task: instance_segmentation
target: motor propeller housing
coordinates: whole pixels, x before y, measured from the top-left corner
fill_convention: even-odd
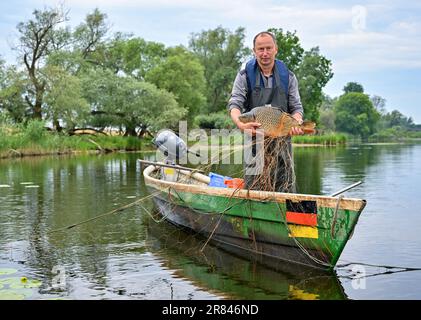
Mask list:
[[[156,137],[153,141],[153,144],[166,156],[169,161],[174,163],[181,158],[185,157],[188,151],[186,143],[178,136],[171,130],[166,129],[159,132]]]

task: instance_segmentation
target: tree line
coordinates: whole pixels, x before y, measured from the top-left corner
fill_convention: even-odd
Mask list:
[[[385,99],[377,95],[369,95],[365,93],[362,84],[355,82],[349,82],[344,86],[342,95],[334,98],[324,95],[322,104],[320,108],[319,126],[325,131],[333,132],[338,131],[348,133],[354,136],[358,136],[364,140],[381,141],[399,140],[407,137],[420,138],[421,125],[416,125],[411,117],[407,117],[397,110],[387,112],[385,107],[386,103]]]
[[[106,14],[97,9],[87,15],[84,21],[73,29],[63,24],[70,19],[64,6],[33,11],[32,18],[17,25],[19,38],[14,48],[18,60],[16,65],[8,65],[0,58],[0,118],[7,118],[14,123],[26,123],[32,119],[42,120],[50,124],[58,132],[72,133],[77,128],[91,127],[101,130],[108,127],[118,128],[126,135],[137,136],[166,127],[177,128],[179,120],[187,120],[190,125],[202,127],[232,127],[226,108],[233,81],[242,63],[251,57],[252,51],[245,43],[245,30],[242,26],[233,31],[221,27],[191,34],[188,46],[167,47],[163,44],[120,32],[110,34],[110,25]],[[278,57],[298,76],[300,92],[307,119],[320,123],[323,128],[343,131],[364,136],[373,134],[382,115],[370,99],[362,92],[347,92],[340,98],[331,99],[323,94],[323,89],[333,75],[331,61],[322,55],[318,47],[304,50],[296,33],[277,28],[269,28],[278,41]],[[409,118],[407,125],[412,124]]]

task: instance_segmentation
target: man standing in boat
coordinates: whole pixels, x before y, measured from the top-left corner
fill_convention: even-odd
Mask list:
[[[236,76],[228,106],[231,118],[240,130],[252,135],[253,155],[256,155],[256,136],[259,132],[260,123],[254,122],[243,123],[239,119],[240,115],[256,107],[270,105],[290,114],[301,124],[303,120],[303,109],[299,93],[297,78],[285,65],[282,61],[275,59],[278,51],[276,39],[272,33],[265,31],[257,34],[253,40],[253,46],[254,58],[248,61]],[[248,168],[251,164],[246,163],[245,170],[245,179],[246,187],[250,189],[283,192],[296,192],[294,166],[292,156],[291,135],[304,134],[299,127],[292,127],[288,137],[271,139],[264,142],[264,162],[263,167],[270,170],[269,174],[261,170],[253,174],[248,174]]]

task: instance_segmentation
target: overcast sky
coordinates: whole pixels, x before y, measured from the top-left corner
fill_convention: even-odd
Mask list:
[[[181,44],[187,45],[191,34],[221,26],[233,31],[239,27],[244,27],[246,31],[246,45],[251,46],[253,36],[260,31],[273,27],[289,31],[296,31],[305,50],[318,45],[321,53],[333,63],[334,76],[323,91],[333,97],[340,95],[345,84],[353,80],[362,84],[367,94],[380,96],[386,99],[386,109],[390,111],[397,109],[406,116],[411,116],[416,123],[421,123],[421,87],[421,1],[401,1],[389,0],[356,2],[307,0],[299,1],[253,0],[240,1],[235,0],[68,0],[62,1],[69,12],[69,25],[73,27],[81,23],[87,14],[92,12],[96,6],[102,12],[107,14],[113,32],[127,32],[151,41],[161,42],[168,46]],[[16,41],[17,36],[16,25],[31,18],[33,10],[56,6],[59,2],[55,0],[17,0],[0,2],[0,55],[9,63],[15,63],[14,54],[10,48]]]

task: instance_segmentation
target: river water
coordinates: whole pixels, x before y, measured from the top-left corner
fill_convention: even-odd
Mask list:
[[[147,195],[137,158],[153,159],[154,154],[138,153],[80,156],[40,157],[0,160],[0,299],[247,299],[421,299],[421,271],[406,268],[421,268],[421,217],[420,213],[421,145],[417,144],[363,145],[331,148],[315,147],[294,147],[298,193],[328,195],[361,179],[363,184],[347,192],[345,196],[366,199],[367,204],[334,272],[327,274],[304,273],[298,269],[274,270],[230,254],[208,244],[203,252],[198,251],[206,241],[180,231],[164,222],[156,221],[152,200],[147,198],[140,204],[121,211],[115,210]],[[221,165],[213,169],[228,175],[240,170],[232,165]]]

